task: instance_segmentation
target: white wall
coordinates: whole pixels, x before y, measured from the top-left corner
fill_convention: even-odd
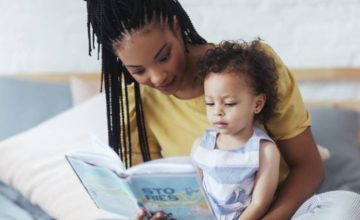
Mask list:
[[[52,72],[77,72],[96,71],[100,69],[100,63],[96,58],[96,53],[91,57],[88,56],[87,28],[86,27],[86,3],[82,0],[62,0],[58,1],[52,0],[0,0],[0,5],[2,13],[0,13],[0,43],[1,47],[0,52],[0,73],[29,73],[33,72],[37,73]]]
[[[200,32],[205,36],[210,36],[208,39],[216,42],[225,39],[236,39],[243,38],[250,40],[257,36],[259,36],[268,42],[281,56],[288,66],[295,67],[323,67],[346,66],[360,66],[360,0],[225,0],[221,1],[217,0],[198,0],[196,1],[186,1],[184,6],[188,8],[194,20],[198,21],[196,24]]]
[[[242,39],[249,40],[260,37],[272,45],[289,67],[360,67],[360,0],[354,0],[220,0],[180,0],[192,19],[195,26],[203,37],[209,41],[216,42],[227,39]],[[0,0],[0,7],[3,11],[0,15],[0,74],[43,72],[92,72],[100,70],[100,63],[96,58],[96,52],[93,52],[93,58],[87,55],[88,50],[85,1],[81,0],[64,0],[60,1],[46,0],[16,0],[10,1]]]

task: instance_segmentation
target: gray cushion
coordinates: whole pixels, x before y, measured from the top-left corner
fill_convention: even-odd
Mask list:
[[[37,82],[25,80],[17,80],[4,77],[0,77],[0,136],[0,141],[10,136],[28,129],[63,111],[71,106],[71,95],[69,86],[55,83],[41,82]]]
[[[30,203],[30,202],[17,191],[0,180],[0,202],[1,206],[0,213],[0,219],[11,219],[32,220],[48,220],[53,219],[39,207]]]
[[[348,190],[360,193],[360,156],[358,140],[357,138],[359,126],[358,124],[359,116],[357,112],[350,110],[335,108],[311,108],[309,110],[312,117],[312,130],[317,143],[329,149],[331,156],[329,159],[324,162],[326,178],[319,191],[320,192],[342,189],[343,190]]]

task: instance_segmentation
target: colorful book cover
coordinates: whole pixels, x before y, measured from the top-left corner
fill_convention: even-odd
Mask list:
[[[175,161],[172,169],[171,159],[161,159],[149,162],[149,166],[145,163],[133,168],[130,172],[119,174],[110,169],[69,156],[65,156],[73,169],[95,203],[100,208],[115,213],[127,218],[132,219],[140,207],[144,208],[151,214],[157,211],[164,211],[167,215],[167,219],[197,219],[202,220],[209,219],[213,219],[213,216],[198,180],[195,170],[190,172],[187,168],[182,172],[179,163]],[[165,168],[169,169],[172,172],[167,172]],[[160,161],[164,161],[163,165]]]
[[[130,184],[139,204],[152,213],[161,210],[167,213],[168,218],[183,219],[200,219],[198,220],[213,219],[212,214],[208,207],[208,205],[198,181],[195,173],[184,173],[182,174],[160,174],[132,176],[130,180]]]

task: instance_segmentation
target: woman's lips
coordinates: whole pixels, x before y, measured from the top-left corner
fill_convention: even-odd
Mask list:
[[[175,80],[175,78],[174,78],[170,80],[170,82],[157,86],[155,87],[158,89],[163,91],[168,90],[172,87],[173,83]]]

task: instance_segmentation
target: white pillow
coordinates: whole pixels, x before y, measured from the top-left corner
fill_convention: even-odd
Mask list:
[[[0,178],[6,183],[10,185],[19,191],[34,204],[38,204],[43,210],[56,219],[65,219],[69,220],[109,218],[115,218],[119,219],[119,216],[108,213],[97,208],[64,158],[64,154],[75,149],[86,148],[91,148],[91,142],[89,133],[95,134],[103,142],[107,143],[107,134],[105,102],[105,94],[100,94],[86,102],[55,117],[27,131],[12,137],[0,143]]]
[[[70,80],[70,86],[72,98],[73,106],[75,106],[85,101],[99,93],[101,84],[99,80],[91,80],[82,78],[75,76],[71,76],[69,82]]]

